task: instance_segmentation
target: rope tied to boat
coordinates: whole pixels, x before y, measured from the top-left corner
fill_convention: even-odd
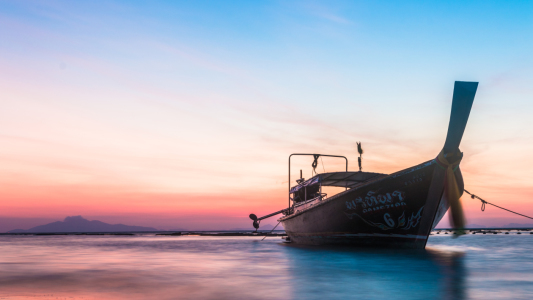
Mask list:
[[[472,199],[477,199],[481,201],[482,203],[481,210],[484,211],[485,209],[485,204],[488,204],[496,207],[507,211],[512,213],[518,215],[531,219],[533,219],[533,217],[532,217],[515,212],[510,210],[488,202],[485,200],[476,195],[471,193],[465,189],[464,191],[471,196]]]
[[[465,219],[464,214],[460,200],[462,194],[459,189],[455,175],[455,173],[463,157],[463,153],[458,150],[454,152],[446,153],[442,150],[435,160],[438,166],[446,170],[445,179],[445,187],[444,191],[447,199],[450,205],[451,213],[451,220],[454,226],[458,229],[460,229],[459,234],[464,234]]]
[[[312,164],[313,171],[316,175],[317,171],[316,173],[316,168],[318,164],[318,158],[321,156],[318,154],[313,154],[314,160]]]
[[[280,220],[277,225],[269,232],[271,233],[267,233],[263,239],[260,241],[262,241],[269,235],[267,234],[272,234],[272,233],[277,227],[281,222]]]
[[[484,200],[480,198],[473,194],[471,194],[467,191],[465,190],[466,193],[470,194],[472,199],[476,199],[476,197],[482,202],[481,209],[481,211],[485,211],[486,205],[487,202]]]

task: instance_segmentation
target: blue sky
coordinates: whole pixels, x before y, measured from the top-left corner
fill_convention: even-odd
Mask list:
[[[64,218],[65,214],[90,216],[119,221],[138,216],[146,201],[128,211],[108,212],[135,197],[158,199],[145,225],[164,216],[171,221],[185,213],[205,222],[204,207],[209,206],[213,211],[239,211],[217,221],[225,226],[241,226],[249,209],[267,212],[285,204],[286,158],[292,152],[315,152],[348,155],[355,167],[355,141],[362,141],[366,151],[365,166],[366,171],[393,172],[436,156],[445,138],[454,80],[481,82],[461,149],[466,153],[462,166],[469,187],[523,211],[533,213],[529,199],[533,192],[531,169],[533,94],[533,1],[170,1],[166,2],[144,1],[1,1],[0,6],[0,100],[0,184],[10,190],[4,217]],[[474,222],[514,221],[499,213],[479,213],[477,203],[465,206]],[[61,210],[62,193],[78,200]],[[198,199],[194,205],[185,200],[168,200],[169,195]],[[266,197],[248,200],[249,191],[260,191]],[[38,210],[33,206],[40,196],[48,203]],[[341,165],[326,160],[326,168],[333,170]],[[293,169],[308,168],[310,162],[302,161]],[[217,195],[235,200],[216,201]],[[180,226],[169,221],[160,226]],[[79,195],[76,190],[92,191]]]

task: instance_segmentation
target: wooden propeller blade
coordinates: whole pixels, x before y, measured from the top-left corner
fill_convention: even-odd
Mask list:
[[[473,82],[455,81],[451,113],[448,131],[445,143],[443,149],[445,153],[449,153],[458,149],[467,123],[478,85],[478,82]]]

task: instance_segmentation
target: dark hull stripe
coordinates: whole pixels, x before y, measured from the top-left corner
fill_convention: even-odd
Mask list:
[[[300,234],[288,233],[289,236],[297,237],[314,238],[338,238],[361,237],[368,237],[393,238],[416,239],[425,239],[427,236],[408,234],[394,234],[372,233],[334,233],[330,234],[324,233]]]

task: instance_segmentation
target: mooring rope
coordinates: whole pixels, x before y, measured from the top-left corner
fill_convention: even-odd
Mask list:
[[[271,233],[267,233],[267,235],[265,235],[265,237],[260,241],[263,241],[267,236],[269,234],[271,234],[280,223],[282,221],[278,222],[278,224],[269,232]]]
[[[480,200],[482,203],[481,210],[484,211],[485,209],[485,204],[488,204],[496,207],[507,211],[530,219],[533,219],[533,217],[531,217],[518,213],[502,207],[496,205],[486,201],[478,196],[469,192],[470,191],[464,190],[467,194],[471,195],[471,198]]]
[[[314,160],[312,164],[312,166],[314,174],[317,174],[316,169],[316,168],[318,164],[318,158],[321,156],[318,154],[313,154]]]

